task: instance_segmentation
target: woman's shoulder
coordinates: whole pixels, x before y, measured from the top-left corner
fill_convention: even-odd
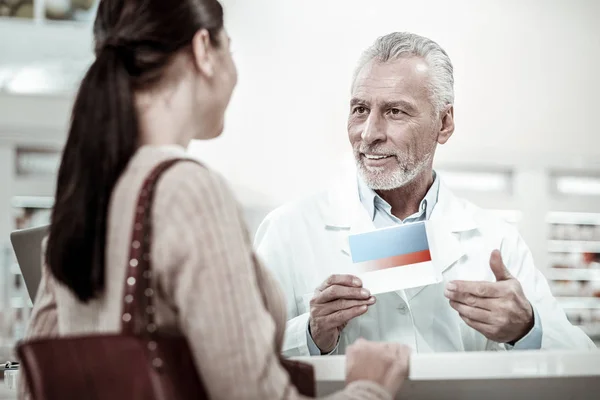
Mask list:
[[[160,208],[164,207],[171,208],[175,207],[186,209],[191,213],[226,208],[237,208],[236,200],[225,179],[217,172],[209,168],[196,159],[190,158],[182,158],[164,172],[157,184],[155,199],[155,207]]]
[[[211,192],[228,190],[227,184],[224,178],[217,172],[209,168],[200,161],[190,157],[179,159],[169,168],[165,172],[158,183],[159,187],[176,192],[181,192],[190,195],[201,194],[207,191]]]

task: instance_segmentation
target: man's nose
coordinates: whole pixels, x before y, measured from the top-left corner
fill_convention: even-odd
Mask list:
[[[361,138],[363,142],[367,144],[371,144],[376,142],[385,140],[385,132],[381,119],[375,113],[371,113],[367,119],[363,130],[361,134]]]

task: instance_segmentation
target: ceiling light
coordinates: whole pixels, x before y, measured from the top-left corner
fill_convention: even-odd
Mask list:
[[[556,188],[559,193],[573,195],[583,195],[600,196],[600,178],[590,177],[563,176],[555,178]]]

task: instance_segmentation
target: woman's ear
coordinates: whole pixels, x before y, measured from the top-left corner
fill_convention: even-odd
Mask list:
[[[214,74],[215,68],[214,64],[215,60],[214,53],[214,48],[211,42],[209,32],[205,29],[201,29],[193,36],[192,43],[193,58],[196,66],[205,76],[212,77]]]
[[[455,128],[453,110],[453,106],[449,104],[442,112],[440,116],[441,120],[441,126],[440,130],[438,134],[438,138],[437,140],[439,144],[445,144],[453,134]]]

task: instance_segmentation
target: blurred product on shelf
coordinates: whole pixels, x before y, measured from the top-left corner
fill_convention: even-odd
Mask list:
[[[574,280],[553,280],[549,282],[552,293],[556,296],[561,297],[600,297],[600,286],[598,281]]]
[[[79,9],[86,10],[90,10],[94,6],[95,0],[72,0],[72,3],[74,7]]]
[[[0,0],[0,17],[11,17],[33,19],[34,15],[34,11],[33,0]]]
[[[565,235],[565,240],[579,240],[580,238],[580,231],[577,225],[568,225],[566,226]]]
[[[4,372],[5,387],[9,390],[16,390],[17,384],[18,375],[19,371],[17,370],[10,370]]]
[[[590,268],[600,268],[600,253],[583,252],[582,256],[584,264]]]
[[[555,240],[578,241],[586,241],[591,242],[596,241],[600,242],[600,225],[586,224],[551,224],[550,231],[550,238],[548,239]]]
[[[15,310],[13,323],[12,324],[12,338],[15,343],[24,338],[25,332],[26,323],[24,319],[23,312],[23,308],[16,308]]]
[[[70,19],[71,7],[71,0],[45,0],[45,10],[46,18],[51,19],[57,19],[59,20]]]
[[[566,309],[565,313],[570,322],[575,325],[579,325],[588,324],[592,322],[592,315],[590,310],[582,309]]]
[[[10,310],[6,308],[2,308],[1,310],[0,308],[0,344],[7,338],[10,336],[10,325],[8,319],[7,314]]]
[[[20,230],[21,229],[25,229],[31,226],[31,222],[34,214],[35,213],[35,209],[31,208],[24,208],[22,213],[19,217],[18,215],[15,222],[16,229]]]
[[[595,298],[600,298],[600,281],[596,280],[595,281],[591,281],[589,282],[589,286],[590,296],[597,297]]]
[[[547,275],[551,291],[563,305],[568,319],[574,324],[580,326],[597,344],[600,339],[600,301],[596,300],[600,298],[600,214],[556,213],[552,213],[548,216],[549,228],[549,267]]]
[[[24,337],[26,325],[30,315],[32,307],[32,302],[25,287],[22,275],[15,256],[11,246],[9,245],[4,247],[0,247],[0,355],[0,360],[9,360],[15,343]]]
[[[581,292],[581,284],[579,281],[563,280],[556,280],[550,282],[550,286],[552,293],[556,296],[567,296],[572,297],[579,296]]]
[[[47,19],[56,20],[88,21],[92,20],[94,15],[96,0],[45,0],[45,15]]]
[[[17,214],[15,218],[15,225],[16,229],[25,229],[29,228],[36,227],[48,224],[50,220],[50,209],[41,208],[25,207],[17,211]]]
[[[561,240],[565,239],[565,232],[566,228],[565,225],[561,224],[552,224],[550,228],[550,239]]]
[[[550,258],[551,268],[581,269],[579,268],[590,269],[600,269],[600,253],[582,252],[575,251],[571,252],[551,253]]]
[[[589,225],[584,225],[579,228],[580,240],[589,241],[595,240],[594,239],[594,228],[596,227]]]

